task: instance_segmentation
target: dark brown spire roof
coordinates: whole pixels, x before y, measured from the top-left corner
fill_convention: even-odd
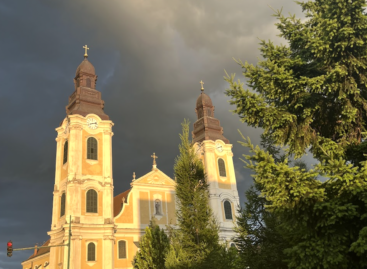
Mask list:
[[[76,75],[74,79],[75,90],[73,94],[69,97],[69,103],[66,107],[66,112],[68,115],[73,114],[78,114],[84,116],[93,113],[99,116],[103,120],[108,120],[109,116],[104,113],[104,102],[101,98],[101,93],[95,89],[97,78],[94,67],[88,60],[86,55],[82,63],[78,67],[76,71]]]
[[[93,65],[88,61],[87,57],[85,57],[85,58],[82,62],[78,67],[76,71],[76,77],[79,73],[83,72],[88,74],[95,75],[95,69]]]
[[[196,112],[198,119],[194,124],[194,130],[192,133],[194,143],[199,142],[206,140],[211,140],[215,141],[215,140],[219,139],[229,145],[229,140],[223,136],[223,129],[220,125],[220,121],[214,117],[214,107],[212,103],[211,99],[208,95],[204,93],[202,88],[202,92],[198,98],[196,104]]]

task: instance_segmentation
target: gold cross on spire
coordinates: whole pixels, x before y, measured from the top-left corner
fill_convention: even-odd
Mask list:
[[[155,154],[154,152],[152,156],[151,156],[153,159],[153,165],[156,165],[156,158],[158,158]]]
[[[89,49],[86,44],[85,46],[82,47],[86,50],[85,51],[84,57],[87,58],[88,57],[87,50],[89,50]]]
[[[203,83],[201,79],[200,83],[201,85],[201,91],[205,91],[204,90],[203,86],[204,82]]]

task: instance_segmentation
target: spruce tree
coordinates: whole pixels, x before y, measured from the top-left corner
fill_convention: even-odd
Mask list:
[[[156,220],[153,218],[151,221],[149,226],[145,228],[145,233],[142,237],[140,241],[140,250],[134,258],[133,267],[139,269],[165,269],[165,261],[167,254],[169,250],[169,240],[163,229],[160,229],[158,225],[156,224]]]
[[[278,145],[288,146],[288,153],[300,157],[310,145],[312,154],[320,161],[310,172],[297,167],[290,167],[287,158],[280,162],[276,162],[271,154],[253,145],[249,139],[244,139],[243,145],[250,148],[252,155],[246,157],[249,161],[246,166],[255,172],[254,181],[261,186],[261,194],[267,201],[267,210],[282,217],[283,238],[290,244],[285,250],[288,268],[367,268],[367,166],[363,136],[366,132],[367,108],[366,72],[367,62],[367,16],[364,10],[366,4],[364,0],[316,0],[299,3],[306,12],[307,21],[303,22],[293,16],[286,18],[278,11],[275,15],[280,21],[277,25],[282,35],[290,45],[273,46],[272,42],[261,41],[261,51],[264,59],[256,66],[240,62],[249,86],[253,91],[243,89],[243,84],[234,81],[234,75],[225,77],[231,86],[226,95],[232,96],[232,101],[242,121],[252,126],[264,128],[266,134],[270,134]],[[326,179],[325,183],[318,180],[319,175]]]
[[[174,172],[176,179],[176,193],[178,208],[176,213],[179,231],[173,232],[173,240],[176,240],[176,246],[180,244],[180,250],[170,249],[177,254],[169,257],[173,261],[177,259],[187,264],[186,266],[194,268],[198,266],[206,260],[210,253],[219,249],[218,227],[209,204],[209,193],[203,166],[195,152],[192,144],[189,140],[189,121],[185,120],[182,124],[183,131],[180,135],[181,143],[179,146],[180,155],[175,160]],[[181,252],[181,257],[185,257],[186,260],[180,259],[177,252]]]

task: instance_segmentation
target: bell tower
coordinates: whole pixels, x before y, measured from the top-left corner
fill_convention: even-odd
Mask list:
[[[232,144],[223,135],[223,129],[220,125],[220,121],[214,117],[214,107],[210,97],[204,93],[203,83],[201,80],[201,93],[196,102],[196,108],[197,120],[194,124],[194,129],[192,133],[194,147],[199,157],[203,162],[209,188],[210,198],[209,197],[210,205],[220,226],[219,235],[221,241],[226,241],[230,243],[232,238],[235,234],[233,230],[236,219],[236,211],[239,204],[239,199],[233,162]]]
[[[48,233],[51,237],[50,245],[68,244],[68,236],[69,216],[71,216],[71,227],[72,233],[71,240],[70,269],[88,268],[94,265],[98,268],[113,269],[114,220],[113,215],[113,186],[112,163],[112,129],[113,123],[104,112],[104,102],[101,98],[101,93],[96,88],[97,78],[94,67],[88,60],[87,51],[88,47],[84,46],[85,50],[84,59],[77,69],[74,80],[75,90],[70,96],[66,111],[66,116],[57,129],[57,138],[55,182],[53,196],[52,228]],[[66,268],[68,260],[68,247],[55,247],[50,249],[50,269]]]

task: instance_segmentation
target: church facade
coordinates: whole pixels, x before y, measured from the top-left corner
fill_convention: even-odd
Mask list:
[[[54,269],[67,269],[68,259],[68,247],[46,247],[67,244],[69,239],[69,219],[71,215],[70,269],[80,269],[94,268],[113,269],[132,268],[132,261],[139,248],[139,241],[150,221],[154,216],[162,229],[168,224],[176,225],[176,214],[175,181],[157,168],[156,159],[154,152],[152,171],[138,178],[133,174],[129,189],[115,196],[113,191],[112,150],[113,122],[104,111],[104,102],[96,88],[97,78],[94,67],[88,60],[87,47],[85,46],[86,51],[82,62],[77,69],[74,81],[75,91],[70,95],[66,111],[66,116],[57,129],[57,137],[55,183],[53,193],[53,206],[51,228],[48,234],[50,239],[39,249],[22,264],[23,269],[47,268]],[[223,129],[220,125],[219,120],[214,117],[214,107],[209,96],[205,94],[202,86],[202,91],[196,102],[196,111],[198,119],[194,124],[193,139],[195,150],[204,164],[210,195],[210,204],[220,226],[220,240],[231,245],[236,210],[239,200],[233,162],[232,146],[223,135]]]

